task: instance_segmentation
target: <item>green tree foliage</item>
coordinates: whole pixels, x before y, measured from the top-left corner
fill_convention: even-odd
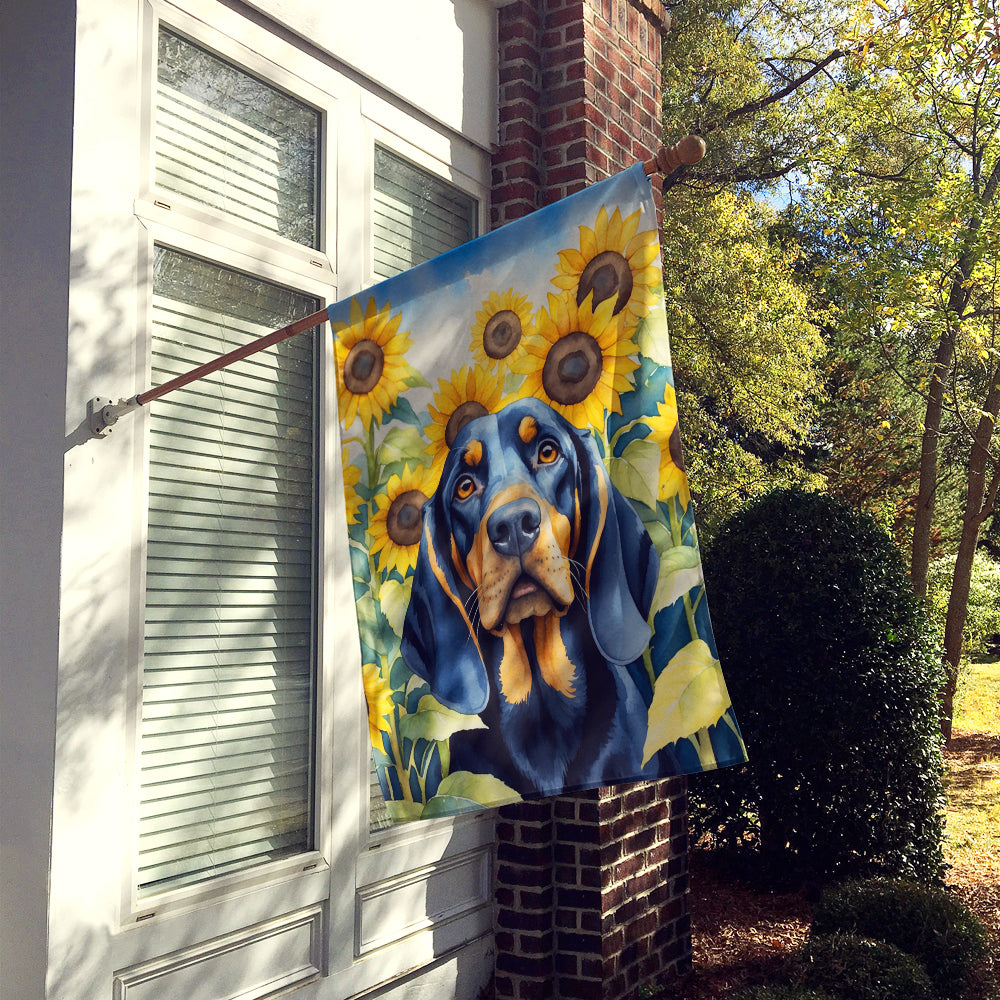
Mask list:
[[[698,505],[700,523],[707,532],[745,500],[775,485],[806,481],[801,459],[813,420],[824,350],[818,330],[807,314],[807,300],[794,275],[789,251],[769,236],[774,212],[750,198],[725,192],[708,198],[677,193],[664,224],[664,280],[687,467]]]
[[[969,596],[963,639],[963,651],[970,656],[982,655],[988,651],[992,638],[1000,634],[1000,563],[984,549],[980,548],[976,553],[971,576]],[[943,556],[931,561],[928,576],[928,605],[935,620],[944,621],[947,609],[951,584],[954,574],[954,557]]]
[[[792,121],[803,122],[802,105],[772,99],[772,88],[785,88],[790,74],[801,74],[802,41],[781,59],[758,48],[767,24],[775,23],[776,12],[725,2],[703,4],[685,3],[674,7],[664,72],[664,120],[666,134],[676,138],[692,130],[712,137],[708,157],[695,169],[673,175],[665,202],[663,234],[665,286],[688,471],[705,535],[741,503],[776,485],[813,481],[804,461],[821,383],[824,346],[795,262],[799,252],[794,242],[779,233],[776,211],[750,194],[790,171],[802,154]]]
[[[910,571],[915,590],[923,595],[936,532],[935,512],[954,518],[954,510],[937,511],[943,445],[950,437],[965,454],[957,526],[941,534],[957,537],[957,553],[943,635],[948,678],[944,693],[944,729],[949,731],[973,561],[982,526],[993,514],[1000,474],[993,448],[994,425],[1000,406],[1000,343],[997,338],[997,276],[1000,259],[1000,22],[996,0],[913,0],[905,4],[880,2],[861,8],[852,29],[863,49],[845,77],[824,94],[831,133],[818,147],[804,204],[807,214],[828,219],[825,231],[836,243],[816,277],[831,278],[848,305],[838,317],[861,340],[871,345],[923,404]]]
[[[1000,270],[1000,0],[793,0],[789,2],[685,1],[672,6],[676,29],[666,43],[664,131],[672,139],[690,130],[706,136],[710,150],[702,162],[669,178],[670,200],[679,191],[706,204],[725,192],[788,202],[780,227],[767,224],[767,238],[796,272],[795,286],[808,295],[807,317],[821,329],[830,357],[816,412],[793,448],[777,440],[784,463],[740,464],[741,452],[772,457],[774,449],[746,447],[731,426],[706,446],[706,468],[774,484],[812,473],[843,498],[873,512],[900,537],[909,536],[911,581],[923,596],[931,557],[942,552],[956,554],[943,630],[948,679],[943,692],[943,729],[948,733],[975,551],[994,514],[1000,474],[994,430],[1000,407],[1000,348],[997,293]],[[703,207],[702,241],[713,240],[710,213]],[[697,426],[696,406],[689,402],[689,421]]]
[[[750,756],[748,766],[691,781],[692,815],[696,833],[710,833],[724,845],[745,851],[767,870],[816,877],[882,873],[931,880],[942,874],[943,799],[937,697],[941,671],[935,642],[893,542],[871,519],[832,497],[780,489],[738,512],[719,532],[706,552],[705,572],[718,648]]]

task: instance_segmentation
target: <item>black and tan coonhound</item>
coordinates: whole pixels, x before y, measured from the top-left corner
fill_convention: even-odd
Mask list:
[[[487,728],[457,733],[451,738],[451,769],[493,774],[524,796],[547,795],[640,775],[647,709],[626,667],[641,657],[651,635],[647,620],[657,580],[659,556],[634,508],[612,485],[592,434],[579,430],[539,399],[524,399],[468,423],[454,440],[436,493],[425,505],[423,531],[402,638],[403,658],[441,703],[459,712],[479,715]]]

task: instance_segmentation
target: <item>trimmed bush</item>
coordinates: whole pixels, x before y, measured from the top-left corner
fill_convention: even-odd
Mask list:
[[[750,757],[748,766],[690,778],[692,832],[713,834],[720,846],[749,849],[754,869],[821,880],[883,873],[930,881],[943,875],[943,786],[937,693],[943,680],[939,652],[921,602],[914,594],[894,544],[871,518],[828,496],[780,489],[742,510],[724,524],[705,555],[705,572],[719,654]]]
[[[890,943],[919,960],[927,971],[939,995],[946,997],[960,997],[973,967],[987,955],[987,940],[983,925],[967,907],[942,888],[922,886],[902,879],[874,879],[828,888],[815,908],[812,934],[817,935],[848,932]]]
[[[839,1000],[821,989],[805,989],[798,987],[783,985],[770,985],[749,988],[734,995],[730,1000]]]
[[[918,960],[890,944],[847,934],[834,934],[811,938],[802,951],[793,969],[794,980],[803,987],[824,989],[839,1000],[933,1000],[934,992],[928,974]]]

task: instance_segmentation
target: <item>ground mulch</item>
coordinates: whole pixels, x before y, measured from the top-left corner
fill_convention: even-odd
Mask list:
[[[674,984],[661,996],[673,1000],[723,1000],[745,987],[773,982],[790,954],[806,941],[811,923],[813,890],[805,888],[794,891],[771,891],[740,880],[717,852],[694,848],[689,855],[691,878],[690,907],[692,924],[693,970],[679,983]],[[985,924],[991,939],[991,954],[978,971],[969,991],[969,1000],[1000,1000],[1000,858],[994,855],[972,855],[950,869],[945,882]],[[1000,738],[957,732],[946,751],[946,761],[954,774],[978,762],[1000,766]]]

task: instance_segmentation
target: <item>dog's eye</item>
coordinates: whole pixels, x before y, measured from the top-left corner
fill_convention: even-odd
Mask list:
[[[539,464],[551,464],[559,457],[560,453],[558,446],[553,440],[543,440],[539,446],[538,451],[538,460]]]
[[[457,499],[462,500],[466,500],[475,493],[477,486],[475,479],[471,476],[465,475],[460,478],[455,485],[454,494]]]

